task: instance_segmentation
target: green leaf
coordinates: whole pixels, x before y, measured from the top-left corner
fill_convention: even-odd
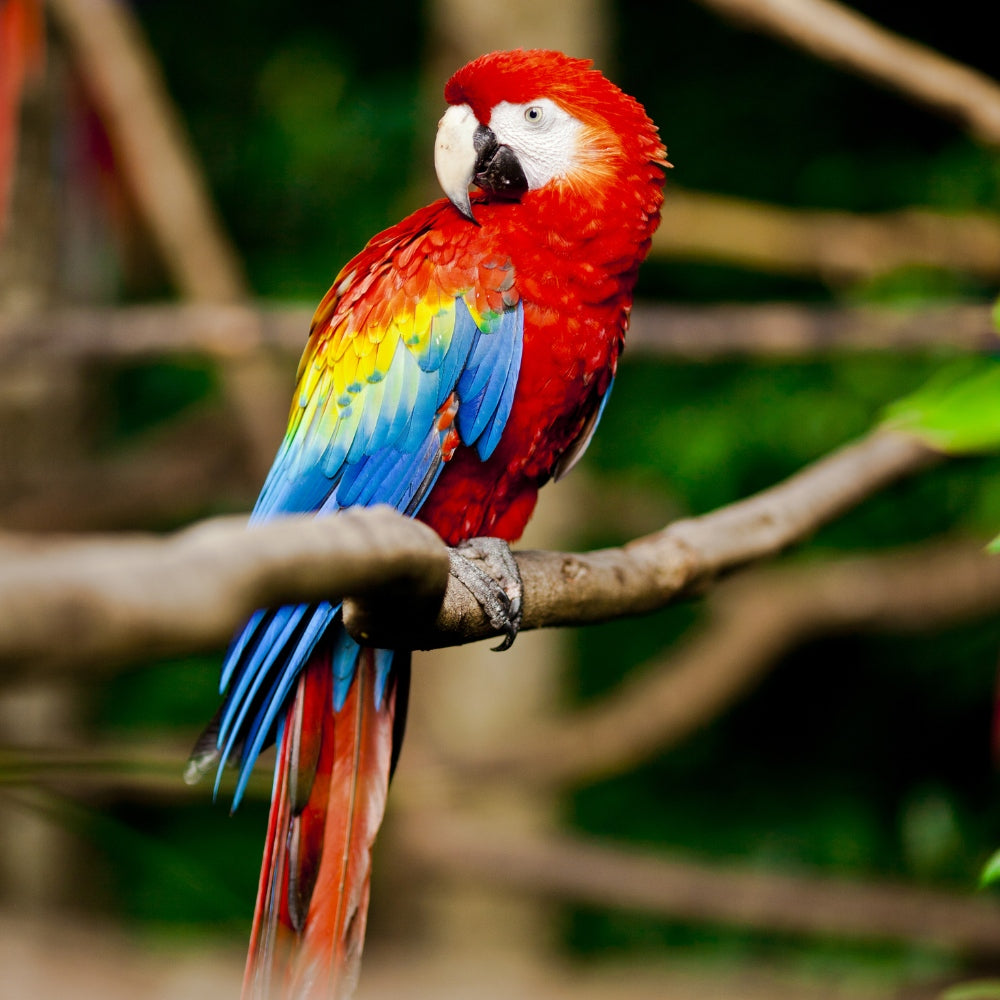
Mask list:
[[[979,884],[981,888],[985,888],[1000,879],[1000,848],[988,859],[980,875]]]
[[[970,454],[1000,450],[1000,360],[978,358],[951,365],[914,393],[891,405],[885,413],[884,426],[913,434],[935,449],[951,454]]]
[[[939,1000],[1000,1000],[1000,980],[980,980],[958,984],[947,989],[939,995]]]
[[[1000,554],[1000,534],[987,546],[987,551],[992,554]]]

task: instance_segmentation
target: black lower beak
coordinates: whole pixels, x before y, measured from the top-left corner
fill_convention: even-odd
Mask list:
[[[504,198],[516,200],[528,190],[527,180],[515,153],[509,146],[499,144],[492,130],[480,124],[475,131],[473,141],[477,156],[475,166],[474,181],[477,186],[488,193]]]

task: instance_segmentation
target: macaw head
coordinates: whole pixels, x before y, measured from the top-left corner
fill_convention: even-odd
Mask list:
[[[661,185],[666,152],[653,125],[641,105],[592,68],[590,61],[570,58],[556,51],[516,50],[483,55],[456,72],[446,85],[445,98],[450,106],[439,123],[435,148],[435,170],[444,193],[460,213],[475,223],[469,189],[474,184],[488,200],[522,200],[535,191],[553,191],[563,198],[581,199],[584,204],[598,205],[608,193],[633,186]]]

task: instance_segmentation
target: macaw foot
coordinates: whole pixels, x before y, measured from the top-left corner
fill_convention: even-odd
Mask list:
[[[449,549],[450,573],[472,593],[495,628],[504,633],[505,638],[495,651],[503,651],[511,646],[521,626],[523,601],[523,588],[521,576],[508,544],[501,539],[493,537],[475,537]]]

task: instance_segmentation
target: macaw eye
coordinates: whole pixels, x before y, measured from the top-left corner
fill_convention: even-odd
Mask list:
[[[537,124],[541,122],[544,116],[543,108],[539,106],[530,106],[525,110],[524,115],[525,120],[532,124]]]

